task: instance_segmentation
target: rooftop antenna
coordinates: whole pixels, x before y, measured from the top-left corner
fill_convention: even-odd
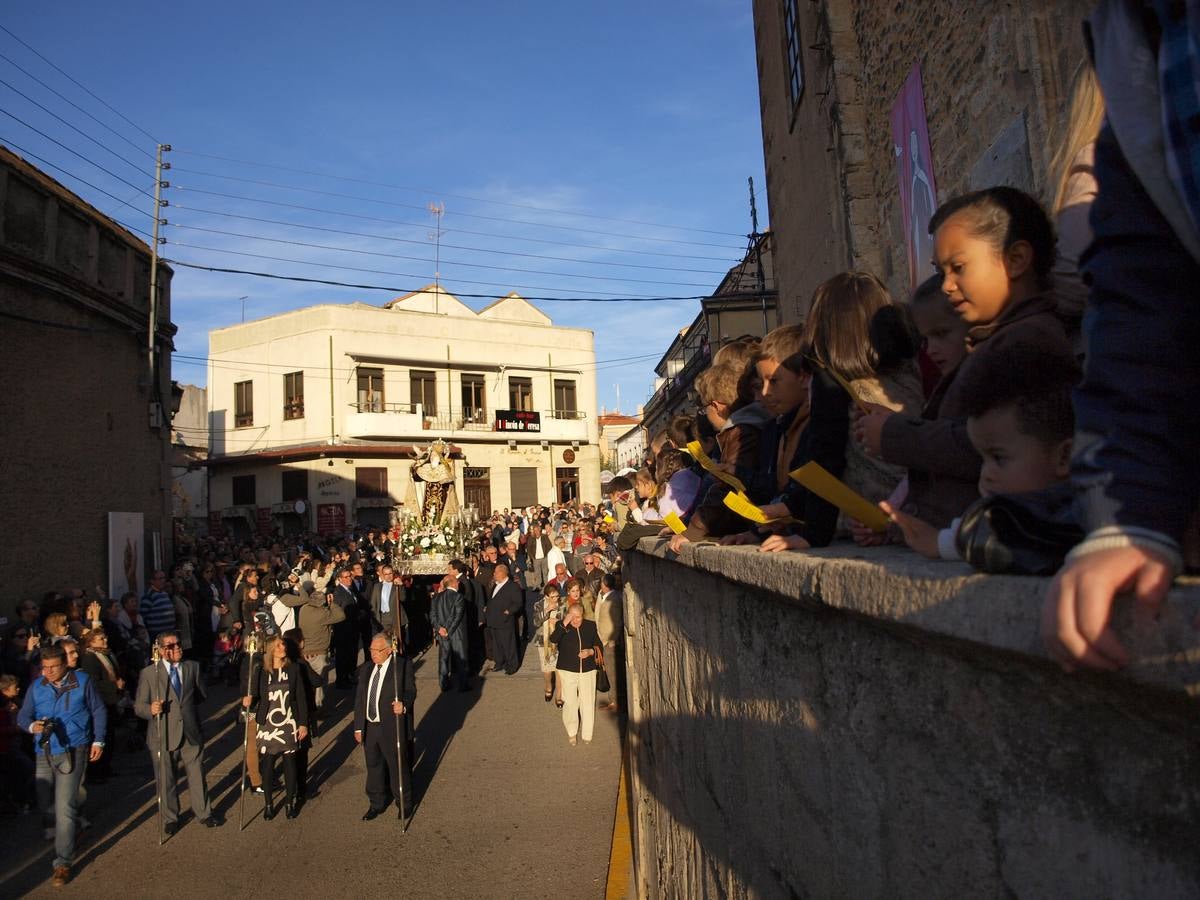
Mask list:
[[[427,209],[434,215],[436,224],[436,231],[429,233],[428,238],[435,241],[435,314],[439,311],[440,291],[440,239],[442,231],[441,221],[445,211],[445,205],[441,202],[436,203],[430,202]]]

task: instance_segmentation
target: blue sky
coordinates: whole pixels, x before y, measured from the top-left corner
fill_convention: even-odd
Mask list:
[[[105,4],[59,3],[3,19],[4,26],[158,140],[172,144],[166,256],[209,265],[414,289],[434,280],[433,201],[445,204],[440,271],[444,287],[454,293],[542,296],[675,296],[708,294],[741,255],[749,225],[746,178],[755,177],[762,225],[767,221],[752,24],[748,0],[696,0],[686,3],[308,3]],[[32,159],[105,212],[149,231],[150,159],[154,141],[74,85],[6,33],[1,32],[0,138],[129,202],[134,209]],[[173,318],[178,327],[175,378],[203,384],[204,368],[185,358],[205,356],[208,330],[240,320],[244,295],[248,319],[319,302],[386,302],[390,294],[178,269],[173,282]],[[600,403],[615,407],[617,384],[626,411],[646,398],[654,362],[699,307],[688,301],[632,304],[537,302],[559,324],[595,329]],[[131,183],[131,187],[27,128],[29,124]],[[29,101],[36,101],[125,158],[119,159]],[[109,127],[103,127],[28,76],[40,79]],[[646,359],[605,366],[605,362],[640,355]]]

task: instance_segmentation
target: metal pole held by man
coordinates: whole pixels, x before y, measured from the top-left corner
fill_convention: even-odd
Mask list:
[[[154,717],[159,740],[156,751],[158,759],[158,764],[156,774],[156,784],[157,806],[159,829],[159,847],[163,845],[167,838],[164,812],[165,794],[164,784],[165,774],[165,763],[168,759],[167,751],[166,690],[164,683],[163,693],[156,699],[161,711]],[[151,659],[153,665],[157,665],[161,660],[161,652],[156,642],[152,650]]]
[[[400,648],[398,636],[394,632],[391,638],[392,657],[393,655],[391,670],[393,685],[393,712],[395,716],[397,764],[398,768],[398,787],[400,806],[399,817],[403,823],[402,834],[407,832],[409,819],[406,815],[407,805],[404,789],[404,777],[407,770],[406,749],[407,739],[402,735],[406,734],[405,721],[406,711],[397,712],[396,705],[402,703],[399,686]]]
[[[244,750],[239,807],[239,832],[244,829],[245,797],[248,775],[249,754],[253,751],[257,752],[256,748],[250,748],[250,731],[247,721],[243,721],[243,737]],[[242,696],[251,696],[254,683],[255,671],[255,664],[254,657],[258,647],[258,634],[252,631],[246,638],[246,647],[248,655],[248,664],[246,688]],[[247,719],[254,714],[248,709],[242,709],[238,715],[244,714]]]

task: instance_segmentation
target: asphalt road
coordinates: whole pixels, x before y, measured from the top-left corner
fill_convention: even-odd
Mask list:
[[[351,694],[334,692],[337,703],[310,755],[310,799],[297,820],[262,820],[262,798],[246,793],[248,826],[238,833],[241,733],[234,725],[235,691],[222,687],[210,689],[206,760],[214,808],[226,821],[220,829],[206,829],[193,820],[186,796],[181,797],[182,827],[160,849],[152,770],[147,749],[123,750],[115,760],[116,778],[90,788],[84,814],[93,824],[82,836],[72,883],[57,889],[49,884],[53,851],[36,814],[0,818],[0,897],[183,897],[187,898],[393,896],[452,898],[604,897],[619,775],[619,731],[615,717],[598,710],[593,744],[570,747],[556,706],[544,702],[535,652],[528,652],[520,673],[482,675],[469,693],[439,692],[433,652],[417,661],[416,810],[407,834],[403,834],[394,809],[370,823],[359,819],[367,807],[364,763],[350,732]]]

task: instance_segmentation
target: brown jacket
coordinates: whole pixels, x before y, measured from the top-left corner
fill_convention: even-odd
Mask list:
[[[1074,357],[1057,314],[1054,294],[1043,294],[1009,307],[992,323],[972,328],[967,335],[968,354],[955,371],[942,378],[919,418],[894,415],[888,418],[882,432],[882,459],[909,469],[909,490],[904,510],[939,528],[945,528],[977,498],[981,459],[969,441],[966,428],[966,398],[962,390],[964,375],[977,366],[987,365],[990,357],[1011,343],[1040,345],[1049,353],[1059,353]]]
[[[313,592],[309,601],[299,608],[299,626],[304,635],[305,655],[320,655],[328,653],[330,645],[332,626],[346,619],[346,612],[335,603],[327,606],[324,602],[324,594]]]

